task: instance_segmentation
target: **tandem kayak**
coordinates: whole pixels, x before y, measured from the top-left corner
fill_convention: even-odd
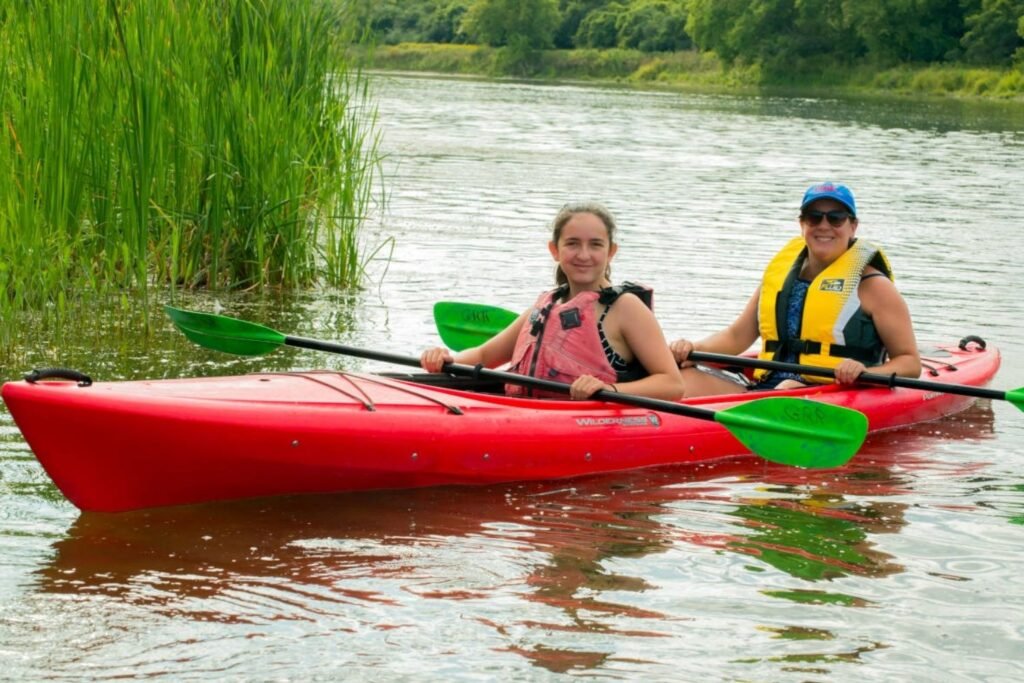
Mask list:
[[[646,467],[703,463],[749,452],[719,423],[642,408],[596,401],[547,400],[505,397],[494,382],[426,374],[375,374],[323,371],[255,374],[230,377],[117,382],[23,381],[5,383],[1,395],[33,452],[61,492],[82,511],[115,511],[265,496],[557,479]],[[771,393],[853,408],[867,415],[870,431],[886,430],[942,417],[965,409],[975,398],[934,390],[830,385]],[[922,352],[923,378],[931,383],[985,386],[1001,365],[998,349],[972,344],[940,345]],[[719,411],[766,395],[762,393],[688,399],[685,404]]]

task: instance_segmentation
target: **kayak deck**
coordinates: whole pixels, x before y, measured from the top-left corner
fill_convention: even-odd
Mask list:
[[[5,383],[2,396],[40,463],[67,498],[82,510],[111,511],[263,496],[565,478],[642,467],[706,462],[748,452],[725,428],[714,422],[600,401],[541,400],[505,397],[498,383],[415,373],[368,374],[327,371],[253,374],[233,377],[96,383],[86,387],[69,382]],[[821,385],[789,391],[699,398],[684,403],[718,410],[766,395],[800,397],[858,409],[868,417],[871,432],[935,419],[964,409],[975,399],[945,393],[883,387],[859,388]],[[924,355],[928,381],[984,386],[999,368],[999,352],[993,348],[944,346]]]

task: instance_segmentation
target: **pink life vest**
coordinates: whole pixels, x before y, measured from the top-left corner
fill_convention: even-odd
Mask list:
[[[628,291],[637,294],[650,306],[652,297],[651,289],[628,283],[620,287],[582,292],[564,304],[556,301],[565,291],[564,287],[544,293],[535,302],[533,310],[519,332],[510,365],[510,371],[525,375],[569,384],[581,375],[591,375],[608,384],[618,381],[618,375],[606,356],[599,334],[595,303],[600,301],[610,307],[622,292]],[[505,384],[506,395],[568,399],[568,394],[543,391],[513,384]]]

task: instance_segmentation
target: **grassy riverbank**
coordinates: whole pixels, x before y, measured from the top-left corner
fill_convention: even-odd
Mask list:
[[[863,94],[919,95],[993,99],[1024,99],[1024,70],[1018,68],[998,69],[939,65],[903,66],[881,69],[865,64],[849,67],[815,65],[811,68],[798,68],[784,76],[766,73],[758,66],[724,66],[713,54],[692,52],[651,53],[622,49],[594,50],[549,50],[537,52],[528,60],[511,63],[503,50],[483,46],[425,43],[404,43],[378,47],[373,53],[372,66],[377,69],[499,76],[517,76],[551,80],[584,80],[712,91],[750,92],[775,88],[811,93],[836,91]]]

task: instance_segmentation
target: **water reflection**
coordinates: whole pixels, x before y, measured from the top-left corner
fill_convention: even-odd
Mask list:
[[[893,533],[903,525],[902,512],[908,506],[899,503],[871,502],[849,505],[842,496],[828,491],[812,491],[797,503],[774,501],[743,505],[733,514],[742,520],[741,525],[751,530],[747,537],[729,544],[732,551],[747,553],[795,577],[810,581],[834,579],[851,574],[879,577],[902,571],[901,567],[890,562],[891,556],[874,550],[868,541],[869,533]]]
[[[666,554],[694,562],[689,571],[704,572],[701,564],[722,556],[733,571],[758,573],[761,578],[747,589],[766,598],[805,605],[868,607],[872,600],[828,587],[846,577],[883,578],[903,571],[901,564],[877,546],[879,536],[902,533],[917,473],[927,469],[960,479],[978,465],[934,461],[924,455],[943,439],[989,439],[993,425],[992,406],[981,402],[960,416],[872,437],[852,464],[838,472],[803,471],[745,457],[696,468],[670,468],[609,475],[568,482],[300,497],[172,508],[116,514],[82,513],[53,548],[53,560],[36,574],[36,588],[43,593],[112,599],[183,620],[235,624],[331,621],[336,629],[396,629],[431,612],[424,601],[454,601],[473,606],[523,600],[537,609],[470,610],[474,624],[506,644],[501,651],[520,655],[533,665],[554,672],[600,670],[610,665],[606,649],[586,647],[587,638],[602,636],[643,640],[669,637],[673,622],[706,618],[706,607],[684,595],[670,596],[672,582],[650,568],[653,559]],[[796,623],[765,622],[760,629],[772,638],[804,644],[800,653],[775,659],[789,667],[853,660],[885,644],[855,642],[837,653],[844,636],[798,611]],[[813,643],[831,643],[829,651],[820,653]],[[563,647],[555,634],[574,636]],[[415,597],[413,616],[403,613]]]
[[[67,367],[82,371],[98,381],[206,376],[294,370],[300,368],[328,368],[360,366],[363,362],[349,357],[288,348],[264,356],[240,357],[202,348],[186,339],[163,312],[162,303],[250,320],[290,334],[365,344],[380,324],[370,297],[364,292],[297,293],[236,293],[227,295],[206,292],[181,295],[154,305],[148,324],[140,309],[142,301],[135,301],[131,310],[118,317],[116,307],[109,301],[95,300],[78,312],[79,318],[53,328],[44,321],[25,314],[21,331],[25,344],[0,358],[0,381],[16,380],[35,367]],[[0,402],[0,410],[6,414],[6,407]],[[422,314],[429,319],[428,308]]]
[[[925,130],[939,133],[958,132],[966,130],[1010,134],[1006,140],[1012,140],[1024,127],[1024,112],[1018,105],[1008,102],[944,98],[910,97],[903,98],[862,96],[843,96],[828,98],[782,97],[739,99],[747,113],[765,116],[816,121],[829,121],[841,124],[863,121],[869,121],[881,130]]]

